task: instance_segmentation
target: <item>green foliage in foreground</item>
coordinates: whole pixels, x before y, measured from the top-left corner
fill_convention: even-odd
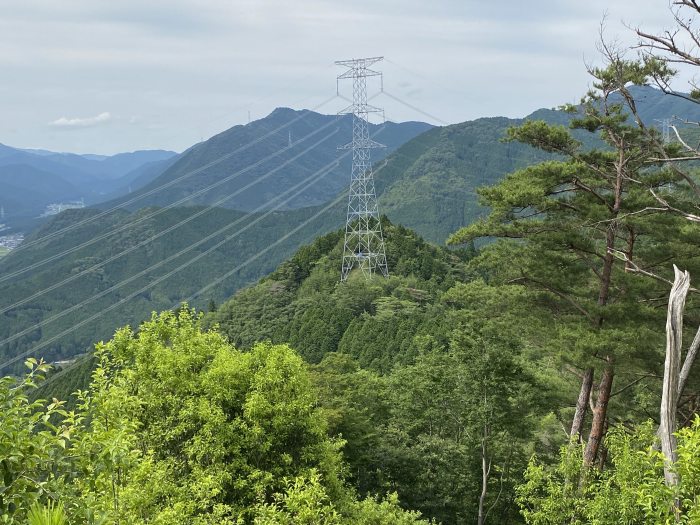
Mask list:
[[[59,403],[29,402],[27,395],[47,366],[30,362],[31,371],[23,380],[2,379],[0,383],[0,454],[4,487],[0,499],[0,523],[25,524],[30,513],[40,513],[56,503],[63,506],[71,525],[104,523],[211,524],[277,523],[340,524],[408,524],[422,522],[417,514],[401,511],[394,496],[382,502],[372,499],[359,501],[343,480],[344,468],[339,451],[343,441],[330,438],[304,361],[285,345],[259,344],[246,354],[235,350],[219,334],[201,331],[197,320],[187,308],[175,315],[169,311],[144,324],[137,336],[127,328],[120,330],[112,341],[97,346],[97,366],[89,391],[80,393],[77,411],[65,412]]]
[[[535,347],[519,343],[525,334],[538,331],[536,317],[523,324],[528,308],[520,309],[522,289],[516,286],[501,290],[470,278],[465,265],[470,252],[451,251],[428,244],[408,229],[385,222],[387,254],[393,272],[390,278],[367,281],[360,275],[352,275],[349,281],[339,285],[338,251],[342,248],[342,232],[331,233],[302,248],[266,280],[242,292],[207,315],[205,324],[219,329],[236,347],[254,354],[262,346],[255,341],[270,339],[273,346],[289,342],[310,365],[312,390],[319,393],[315,402],[327,435],[345,444],[335,452],[343,454],[344,478],[370,505],[376,496],[395,492],[402,506],[446,524],[468,522],[477,514],[483,481],[482,460],[491,465],[482,502],[490,522],[520,523],[514,490],[528,461],[533,433],[538,431],[543,405],[542,369]],[[315,478],[306,472],[302,482],[292,475],[273,490],[266,513],[290,508],[296,500],[283,497],[289,490],[298,490],[307,498],[316,497]],[[38,392],[48,397],[70,391],[67,384],[85,373],[82,364]],[[182,365],[158,355],[146,360],[142,366],[172,368],[179,385]],[[167,373],[144,368],[137,392],[144,399],[144,387]],[[315,467],[321,488],[343,518],[335,496],[327,494],[328,476]],[[170,427],[153,429],[153,443],[165,444]],[[147,416],[142,432],[152,427]],[[166,397],[158,390],[153,402]],[[138,341],[147,337],[142,329]]]
[[[620,427],[610,432],[606,440],[611,467],[601,471],[581,471],[582,448],[574,445],[562,448],[559,462],[552,467],[547,467],[533,458],[525,474],[525,483],[518,488],[519,500],[527,523],[531,525],[557,525],[564,523],[575,525],[594,524],[598,525],[700,523],[700,418],[696,417],[692,425],[678,431],[678,460],[673,469],[679,474],[680,484],[672,489],[665,484],[663,468],[664,456],[656,447],[655,426],[650,422],[639,426],[632,433]],[[681,504],[677,516],[674,509],[675,501]]]
[[[412,231],[385,221],[383,227],[391,276],[367,281],[361,274],[352,274],[346,283],[338,283],[343,232],[331,233],[302,248],[261,283],[242,291],[207,316],[205,322],[216,327],[240,348],[254,348],[257,340],[268,339],[275,343],[289,342],[313,366],[314,378],[331,435],[340,435],[347,442],[342,451],[349,468],[349,479],[360,494],[367,495],[395,491],[403,505],[443,523],[468,523],[477,515],[480,498],[489,520],[503,524],[520,522],[513,489],[526,465],[533,433],[537,431],[548,389],[537,375],[546,369],[532,346],[523,343],[527,334],[538,331],[538,318],[521,305],[523,287],[493,288],[468,273],[467,262],[474,252],[452,251],[426,243]],[[481,497],[484,474],[481,460],[487,465],[485,494]]]

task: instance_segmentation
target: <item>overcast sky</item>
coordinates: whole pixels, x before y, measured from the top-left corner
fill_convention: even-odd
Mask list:
[[[598,60],[595,44],[601,19],[607,11],[607,35],[632,43],[635,39],[622,22],[654,31],[671,25],[667,0],[337,0],[3,0],[0,18],[0,142],[17,147],[106,154],[132,150],[161,148],[179,151],[226,128],[265,116],[276,107],[313,108],[335,95],[338,59],[383,55],[384,89],[424,112],[415,111],[382,94],[372,102],[385,108],[389,120],[419,120],[454,123],[485,116],[523,117],[536,109],[578,100],[589,84],[584,63]],[[347,103],[337,98],[318,108],[320,112],[335,113]]]

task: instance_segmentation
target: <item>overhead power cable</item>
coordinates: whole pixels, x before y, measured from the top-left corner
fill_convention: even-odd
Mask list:
[[[386,91],[384,91],[381,93],[405,106],[425,116],[446,126],[451,125],[442,119],[433,115],[422,110],[416,106],[409,103],[390,93]]]
[[[64,256],[91,245],[110,236],[130,228],[140,223],[157,216],[172,208],[189,201],[193,198],[208,192],[217,187],[236,178],[241,175],[263,164],[269,160],[289,150],[309,138],[319,133],[330,126],[336,123],[335,119],[330,121],[302,138],[266,157],[234,173],[180,199],[163,207],[142,215],[137,219],[105,233],[92,238],[91,239],[38,262],[30,264],[16,271],[0,276],[0,283],[59,259]]]
[[[0,315],[12,310],[80,278],[142,247],[213,210],[227,201],[243,192],[277,172],[306,154],[336,134],[337,129],[319,141],[274,168],[267,173],[219,199],[210,205],[133,246],[114,255],[62,280],[10,305],[0,308]],[[1,346],[6,341],[0,341]]]
[[[10,343],[67,315],[85,306],[93,301],[111,293],[161,267],[175,260],[185,254],[201,246],[222,233],[240,224],[255,214],[266,208],[269,203],[279,199],[314,178],[319,179],[325,176],[333,168],[337,165],[337,161],[333,161],[315,172],[308,177],[246,215],[242,216],[205,237],[181,250],[108,288],[64,310],[0,341],[0,346]],[[205,253],[209,253],[220,246],[225,242],[232,239],[248,229],[251,225],[246,225],[245,227],[211,247]],[[255,224],[277,209],[276,207],[250,224]],[[281,205],[285,204],[302,192],[306,190],[307,186],[290,198],[285,200]]]
[[[216,158],[208,163],[193,170],[189,171],[178,177],[170,181],[145,192],[141,193],[126,201],[94,215],[81,220],[31,241],[22,244],[14,250],[15,253],[28,248],[37,244],[45,242],[57,236],[99,219],[117,210],[128,206],[144,198],[176,184],[189,177],[200,173],[230,158],[271,137],[293,124],[306,117],[307,113],[302,113],[288,122],[243,145],[228,153]],[[336,94],[310,109],[314,111],[325,105],[337,98]]]
[[[136,291],[66,329],[26,351],[0,364],[0,370],[12,365],[24,358],[90,322],[93,321],[159,284],[181,270],[193,264],[213,251],[224,243],[250,228],[305,191],[307,188],[302,188],[276,206],[247,224],[239,230],[208,249],[163,275]],[[312,217],[303,222],[293,230],[237,266],[229,275],[239,270],[288,238],[319,216],[333,205],[337,204],[345,196],[342,195]],[[326,169],[319,177],[317,172],[285,192],[287,193],[298,187],[302,183],[315,177],[321,178],[327,174],[330,169]],[[349,150],[340,156],[337,160],[327,166],[335,165],[342,158],[350,154]],[[77,309],[78,305],[71,307]],[[222,277],[218,282],[226,278]],[[88,300],[79,306],[86,304]]]
[[[310,223],[318,218],[340,202],[348,198],[342,194],[332,201],[322,209],[287,233],[281,237],[276,241],[242,263],[232,269],[222,276],[216,279],[190,296],[186,302],[190,302],[195,298],[215,286],[219,284],[240,270],[244,267],[260,257],[279,244],[284,241]],[[177,303],[172,307],[176,307],[179,303]]]

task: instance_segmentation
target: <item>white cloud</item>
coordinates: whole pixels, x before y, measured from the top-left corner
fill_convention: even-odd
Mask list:
[[[82,118],[70,118],[62,117],[49,123],[49,126],[63,128],[81,128],[90,127],[110,122],[112,119],[112,115],[108,112],[104,112],[92,117]]]

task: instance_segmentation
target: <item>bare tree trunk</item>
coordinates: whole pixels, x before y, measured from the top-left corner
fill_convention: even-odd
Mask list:
[[[682,272],[674,265],[675,280],[669,298],[666,326],[666,352],[660,414],[659,436],[661,441],[661,449],[664,455],[664,473],[666,485],[670,487],[678,485],[678,477],[672,468],[677,459],[676,440],[674,434],[676,430],[676,416],[678,401],[683,322],[683,315],[686,298],[690,284],[690,278],[688,272]]]
[[[603,375],[598,390],[598,394],[595,406],[593,412],[593,417],[590,434],[584,452],[583,464],[587,467],[593,466],[597,456],[599,448],[605,433],[605,424],[607,416],[607,408],[612,388],[614,373],[614,369],[611,358],[608,358],[608,362],[603,371]]]
[[[478,525],[484,525],[485,521],[485,514],[484,512],[485,500],[487,493],[488,479],[491,467],[491,462],[487,457],[487,445],[486,441],[488,433],[486,427],[484,429],[484,435],[482,441],[482,490],[479,498],[478,513]]]
[[[572,424],[570,436],[570,441],[580,441],[584,421],[588,406],[588,401],[592,387],[594,371],[592,367],[586,370],[583,375],[581,387]]]

